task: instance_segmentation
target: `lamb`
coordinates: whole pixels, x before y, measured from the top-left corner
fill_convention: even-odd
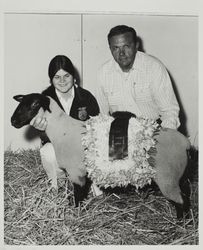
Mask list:
[[[84,164],[85,154],[84,148],[82,144],[82,139],[86,131],[86,126],[85,122],[74,119],[64,113],[53,99],[41,94],[36,93],[34,94],[22,95],[14,96],[14,99],[20,102],[13,115],[12,114],[11,122],[14,127],[19,128],[25,125],[28,125],[32,119],[42,107],[45,112],[44,115],[48,121],[48,125],[46,129],[47,134],[54,147],[58,164],[61,169],[65,169],[68,173],[70,178],[74,185],[74,193],[76,205],[84,198],[83,190],[86,180],[87,171]],[[162,193],[166,198],[174,203],[177,211],[177,217],[180,218],[183,216],[183,211],[188,209],[188,201],[186,196],[181,192],[180,185],[180,181],[185,171],[188,161],[188,157],[187,152],[190,148],[190,144],[188,139],[176,130],[163,128],[154,137],[156,141],[156,154],[153,156],[155,164],[154,180]]]

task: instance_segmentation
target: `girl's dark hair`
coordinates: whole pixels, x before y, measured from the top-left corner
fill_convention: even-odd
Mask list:
[[[119,25],[114,27],[110,30],[110,31],[108,35],[108,42],[110,45],[110,39],[114,36],[116,35],[120,35],[128,32],[132,33],[135,44],[137,41],[137,35],[135,29],[131,27],[129,27],[125,25]]]
[[[75,75],[75,70],[73,65],[70,59],[67,57],[63,55],[58,55],[54,57],[50,62],[48,70],[48,74],[51,81],[52,81],[53,77],[54,77],[58,70],[62,69],[66,71],[74,77]]]

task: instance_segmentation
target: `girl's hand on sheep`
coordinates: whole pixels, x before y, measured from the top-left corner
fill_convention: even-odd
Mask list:
[[[47,126],[47,122],[45,117],[43,117],[44,113],[44,111],[41,107],[37,115],[30,121],[30,125],[39,130],[43,131],[45,130]]]

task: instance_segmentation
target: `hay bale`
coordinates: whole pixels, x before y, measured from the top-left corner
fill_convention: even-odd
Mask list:
[[[191,196],[192,205],[190,213],[190,219],[184,219],[179,222],[176,221],[174,208],[162,195],[159,191],[152,187],[145,187],[144,190],[137,191],[134,187],[108,189],[103,197],[93,197],[91,192],[87,199],[76,209],[74,205],[73,192],[72,185],[68,179],[58,179],[59,190],[57,194],[51,191],[45,172],[42,167],[38,148],[37,150],[6,151],[4,155],[4,240],[6,245],[119,245],[194,245],[198,244],[198,181],[197,170],[193,175],[190,181],[192,191]],[[192,162],[192,169],[197,169],[197,162]]]

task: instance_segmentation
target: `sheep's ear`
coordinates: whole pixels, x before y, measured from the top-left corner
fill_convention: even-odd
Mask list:
[[[21,102],[24,96],[25,95],[15,95],[17,96],[13,96],[13,100],[14,99],[19,102]]]
[[[50,100],[49,97],[45,96],[44,95],[43,102],[42,108],[43,107],[45,111],[48,110],[51,114],[50,106],[49,108],[50,104]]]

